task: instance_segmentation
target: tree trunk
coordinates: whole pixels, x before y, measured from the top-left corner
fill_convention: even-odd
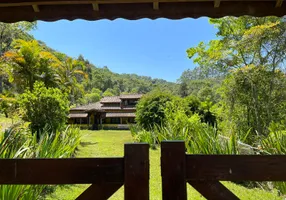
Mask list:
[[[3,78],[0,74],[0,94],[4,93],[3,92]]]
[[[255,105],[253,105],[255,117],[256,125],[256,129],[259,134],[263,134],[262,128],[261,124],[262,125],[259,114],[260,114],[259,105],[258,96],[257,89],[255,85],[256,84],[252,84],[252,88],[253,104]]]

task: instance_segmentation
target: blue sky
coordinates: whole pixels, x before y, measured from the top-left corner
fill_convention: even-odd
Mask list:
[[[198,19],[190,19],[176,20],[160,19],[154,20],[144,19],[132,21],[120,19],[112,21],[107,20],[93,21],[87,21],[81,20],[69,21],[63,20],[55,22],[38,22],[38,28],[32,32],[36,39],[44,41],[49,47],[76,58],[80,53],[98,67],[108,66],[111,71],[118,73],[134,73],[140,75],[150,76],[154,78],[161,78],[170,81],[176,81],[184,70],[191,69],[195,66],[191,60],[187,58],[186,51],[189,47],[195,46],[201,41],[208,41],[215,38],[216,29],[208,23],[208,18],[202,18]]]

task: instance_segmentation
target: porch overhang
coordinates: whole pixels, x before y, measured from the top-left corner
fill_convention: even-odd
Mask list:
[[[107,118],[119,118],[121,117],[126,118],[124,117],[128,118],[132,117],[133,119],[135,117],[135,113],[106,113],[105,116]]]
[[[88,113],[72,113],[68,115],[68,118],[84,118],[88,117]]]
[[[63,19],[73,20],[76,19],[97,20],[102,19],[108,19],[113,20],[119,18],[129,19],[133,20],[143,18],[148,18],[152,19],[161,18],[178,19],[191,17],[192,18],[206,17],[217,18],[227,16],[240,16],[244,15],[259,16],[282,16],[286,15],[286,4],[285,0],[60,0],[2,0],[0,2],[0,21],[4,22],[33,21],[37,20],[52,21]]]

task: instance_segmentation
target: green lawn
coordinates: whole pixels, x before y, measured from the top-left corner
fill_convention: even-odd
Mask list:
[[[124,144],[128,142],[132,142],[132,138],[129,131],[82,131],[82,143],[77,153],[77,157],[98,157],[123,156]],[[153,200],[161,200],[161,186],[160,163],[160,150],[150,150],[150,199]],[[242,199],[253,200],[270,200],[281,199],[276,194],[264,191],[257,189],[247,189],[243,187],[229,182],[225,182],[224,184],[235,193],[238,197]],[[72,186],[66,186],[58,187],[55,192],[48,196],[46,199],[53,200],[65,200],[74,199],[86,189],[89,185],[74,185]],[[195,191],[192,187],[188,186],[188,199],[204,199],[200,194]],[[113,195],[110,199],[115,200],[123,200],[123,192],[124,188],[123,187]]]

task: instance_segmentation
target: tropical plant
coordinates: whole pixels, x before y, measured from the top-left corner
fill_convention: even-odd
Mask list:
[[[17,103],[15,98],[8,95],[1,95],[0,93],[0,113],[4,113],[5,117],[8,118],[9,116],[11,119],[16,112],[17,110]]]
[[[74,155],[76,149],[80,142],[80,129],[72,127],[68,127],[62,131],[51,132],[51,128],[47,127],[43,130],[42,134],[39,140],[36,137],[36,135],[32,136],[30,131],[24,126],[19,124],[11,127],[4,132],[0,134],[0,158],[66,158],[70,157]],[[21,200],[39,199],[43,195],[47,188],[52,186],[34,185],[0,185],[0,199],[23,199]]]
[[[39,80],[44,82],[47,87],[56,85],[55,74],[55,69],[58,61],[54,55],[48,52],[44,51],[37,41],[33,40],[29,41],[21,40],[15,40],[12,44],[13,49],[4,53],[2,57],[0,62],[1,68],[5,70],[9,76],[9,81],[15,84],[18,91],[23,91],[27,86],[32,92],[35,81]]]
[[[69,98],[72,104],[75,103],[76,99],[80,98],[84,92],[83,85],[82,87],[79,83],[80,80],[88,78],[88,75],[83,71],[84,67],[83,63],[80,61],[67,57],[60,62],[58,67],[57,70],[58,77],[58,81],[62,90],[68,94],[69,94]]]
[[[33,133],[37,133],[38,139],[45,126],[49,125],[53,131],[60,130],[65,126],[67,120],[67,116],[69,108],[69,103],[67,97],[67,95],[57,88],[46,88],[42,82],[36,82],[34,85],[34,89],[32,92],[28,90],[24,93],[18,96],[18,101],[20,106],[20,110],[24,121],[30,122],[30,127]]]

